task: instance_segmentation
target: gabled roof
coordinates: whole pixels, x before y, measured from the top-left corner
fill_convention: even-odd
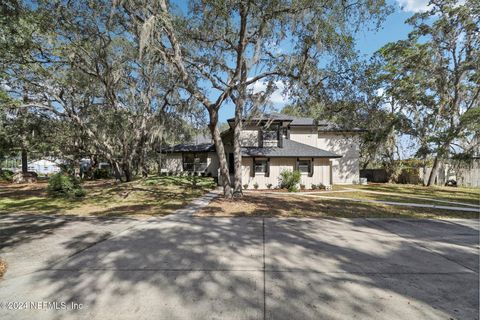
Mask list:
[[[301,157],[324,158],[341,158],[342,156],[336,154],[328,151],[304,144],[297,142],[292,140],[284,139],[282,148],[276,147],[241,147],[242,156],[249,157]]]
[[[251,117],[244,118],[241,120],[246,121],[250,121],[254,122],[259,121],[268,121],[266,120],[275,121],[293,121],[294,117],[289,115],[276,113],[265,113],[267,114],[263,114],[255,115]],[[229,118],[231,119],[227,119],[227,122],[234,122],[235,118]]]
[[[320,132],[363,132],[367,130],[356,128],[342,127],[332,122],[327,121],[323,120],[318,121],[312,118],[301,117],[297,117],[284,114],[276,113],[268,113],[254,116],[250,118],[245,118],[242,120],[250,123],[261,122],[275,121],[280,122],[288,122],[290,126],[316,126]],[[231,124],[234,122],[234,118],[231,118],[226,121]]]
[[[181,144],[170,147],[163,148],[160,153],[171,153],[192,152],[214,152],[215,150],[214,144],[210,143],[203,143],[199,144]]]

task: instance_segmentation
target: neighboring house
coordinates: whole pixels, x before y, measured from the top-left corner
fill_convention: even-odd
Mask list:
[[[250,189],[256,183],[261,189],[266,188],[269,183],[275,188],[279,183],[280,173],[284,170],[299,170],[302,174],[301,183],[310,189],[312,184],[322,184],[326,185],[359,183],[359,143],[358,134],[364,130],[356,129],[343,129],[331,123],[323,122],[318,122],[310,118],[299,118],[281,114],[266,114],[261,116],[244,120],[241,134],[242,170],[242,184],[248,184]],[[162,165],[163,171],[174,172],[188,171],[219,177],[218,169],[219,165],[214,144],[211,140],[198,143],[187,143],[165,148],[161,151],[164,155]],[[233,128],[222,132],[223,140],[230,173],[233,174],[234,167],[233,146]],[[229,119],[228,122],[232,128],[234,119]]]
[[[28,171],[35,172],[38,174],[47,175],[57,173],[61,171],[61,168],[59,167],[59,163],[51,160],[45,159],[41,159],[39,160],[33,161],[29,163],[28,164]]]

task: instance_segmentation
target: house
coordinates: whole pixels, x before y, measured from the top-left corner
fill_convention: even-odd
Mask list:
[[[243,129],[241,133],[242,173],[242,184],[248,184],[250,189],[256,183],[261,189],[270,184],[274,187],[279,184],[280,173],[284,170],[299,170],[302,174],[300,183],[311,189],[312,184],[326,185],[359,183],[359,140],[358,135],[364,130],[343,128],[328,122],[319,122],[311,118],[300,118],[282,114],[264,114],[243,120]],[[163,156],[162,167],[165,172],[194,172],[219,178],[219,165],[214,144],[211,140],[181,144],[161,149]],[[234,119],[229,119],[230,129],[223,132],[222,137],[231,175],[234,169],[233,144],[233,125]]]

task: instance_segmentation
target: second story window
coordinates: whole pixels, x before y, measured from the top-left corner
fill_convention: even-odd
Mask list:
[[[270,129],[267,129],[262,132],[262,136],[264,141],[267,140],[277,140],[278,136],[277,130],[269,128]]]
[[[277,140],[278,138],[278,136],[279,128],[277,124],[271,124],[267,127],[264,127],[262,131],[262,136],[263,140]]]

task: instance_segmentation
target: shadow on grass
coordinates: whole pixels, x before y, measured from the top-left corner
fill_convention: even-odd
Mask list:
[[[480,205],[480,188],[475,189],[458,187],[459,188],[451,187],[441,187],[437,186],[429,187],[418,185],[385,184],[371,184],[366,186],[359,186],[359,190],[368,190],[373,191],[394,193],[398,192],[399,197],[404,194],[415,196],[427,197],[449,201],[463,202]]]
[[[97,215],[95,216],[105,215],[109,216],[113,215],[144,214],[165,214],[177,209],[210,190],[213,179],[209,178],[198,178],[201,183],[194,188],[189,182],[189,178],[181,177],[152,177],[151,179],[159,184],[146,185],[144,180],[139,180],[126,183],[117,183],[111,180],[89,181],[83,184],[87,196],[80,198],[53,198],[46,195],[46,183],[20,186],[11,184],[0,190],[0,213],[62,214],[67,213]]]
[[[293,195],[272,195],[260,193],[248,193],[242,199],[234,201],[226,199],[216,199],[207,207],[198,212],[197,215],[228,216],[248,216],[271,217],[325,217],[348,218],[434,218],[438,217],[461,218],[479,218],[480,212],[457,211],[453,211],[425,208],[415,208],[367,203],[328,199],[314,199],[310,197],[304,197]]]

